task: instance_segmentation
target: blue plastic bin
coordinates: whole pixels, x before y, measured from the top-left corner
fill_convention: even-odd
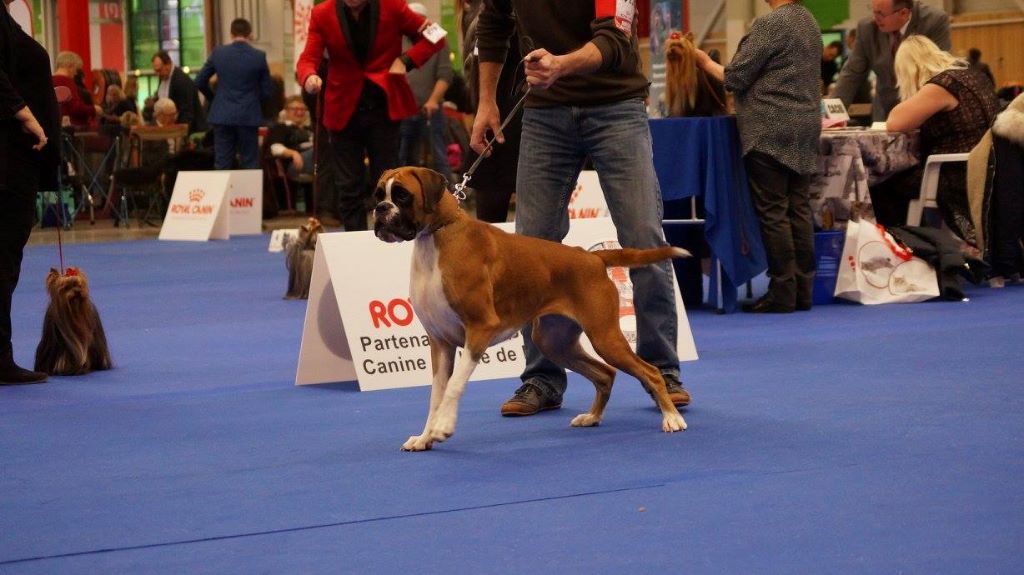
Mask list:
[[[831,304],[835,301],[833,296],[840,267],[845,237],[845,231],[825,231],[815,233],[815,255],[817,263],[817,270],[814,281],[813,290],[813,305]]]

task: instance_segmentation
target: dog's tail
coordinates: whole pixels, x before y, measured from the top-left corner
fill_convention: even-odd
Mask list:
[[[630,248],[607,250],[597,250],[592,253],[598,256],[604,262],[606,267],[639,267],[672,258],[692,257],[691,253],[684,249],[672,246],[665,246],[660,248],[644,249],[634,249]]]

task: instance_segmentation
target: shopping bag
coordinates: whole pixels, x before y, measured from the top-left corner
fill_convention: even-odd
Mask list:
[[[882,226],[868,220],[848,221],[841,266],[836,283],[834,296],[863,304],[910,303],[924,301],[939,296],[938,280],[934,268],[921,258],[915,257],[910,250],[900,245]]]

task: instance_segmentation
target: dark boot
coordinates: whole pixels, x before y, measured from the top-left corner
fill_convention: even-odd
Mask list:
[[[46,381],[48,377],[46,373],[27,370],[18,366],[12,361],[0,363],[0,386],[11,385],[17,385],[41,383]]]

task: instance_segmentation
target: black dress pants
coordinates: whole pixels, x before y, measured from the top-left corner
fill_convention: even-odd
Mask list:
[[[0,367],[13,364],[12,331],[11,313],[13,293],[19,281],[23,252],[33,226],[38,182],[38,168],[32,164],[32,158],[21,158],[22,154],[12,153],[11,165],[19,167],[8,171],[8,182],[0,182]]]
[[[344,129],[330,132],[331,147],[335,156],[335,165],[337,169],[340,219],[345,231],[362,231],[368,229],[366,197],[370,187],[374,185],[384,171],[397,167],[400,138],[400,123],[389,119],[386,104],[369,108],[361,108],[356,111]],[[369,157],[369,183],[363,157]]]
[[[769,291],[767,297],[771,302],[783,307],[809,307],[812,303],[813,279],[816,268],[813,222],[809,199],[810,176],[798,174],[766,154],[754,151],[745,156],[744,160],[754,205],[760,221],[762,236],[768,260]]]

